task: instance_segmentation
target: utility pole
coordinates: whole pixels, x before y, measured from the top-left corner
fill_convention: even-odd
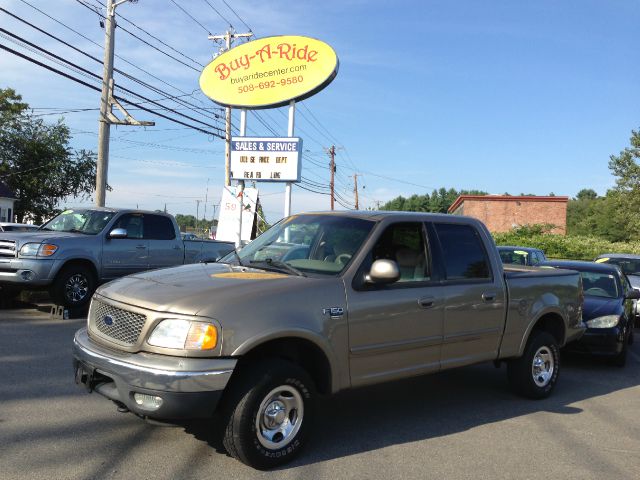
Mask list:
[[[355,210],[359,210],[359,205],[358,190],[358,186],[357,182],[358,174],[354,174],[354,183],[355,203]]]
[[[195,226],[196,232],[198,231],[199,213],[199,205],[201,201],[202,200],[198,200],[200,199],[196,200],[197,205],[196,218]]]
[[[125,2],[134,3],[138,0],[106,0],[105,45],[103,67],[103,73],[98,138],[98,153],[96,173],[96,191],[95,202],[96,206],[105,206],[106,187],[107,183],[109,154],[110,124],[148,126],[154,126],[155,122],[138,121],[131,117],[118,101],[113,98],[113,69],[115,30],[116,25],[115,12],[116,7]],[[114,104],[126,118],[122,121],[114,115],[112,111]]]
[[[330,158],[330,208],[332,212],[334,209],[334,190],[335,186],[334,181],[334,177],[336,169],[335,164],[335,147],[333,144],[328,151]]]
[[[231,132],[231,107],[225,107],[225,114],[226,125],[225,132],[225,186],[231,186],[230,177],[230,154]],[[252,32],[244,33],[235,33],[233,29],[231,28],[224,33],[226,34],[216,35],[209,35],[207,39],[216,41],[219,40],[224,40],[225,44],[224,48],[220,50],[220,53],[230,50],[233,40],[237,38],[248,38],[254,35]]]

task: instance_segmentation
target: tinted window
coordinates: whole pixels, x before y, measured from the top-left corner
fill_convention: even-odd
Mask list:
[[[489,265],[482,241],[477,231],[469,225],[447,224],[434,224],[439,239],[443,254],[443,258],[446,274],[448,280],[465,279],[485,279],[491,277]]]
[[[142,239],[144,231],[143,218],[142,214],[126,214],[119,218],[113,228],[124,228],[127,232],[127,238],[132,239]]]
[[[144,216],[144,238],[156,240],[171,240],[175,238],[175,232],[173,224],[169,218],[167,217],[156,215],[147,215]]]
[[[422,223],[399,223],[388,226],[372,249],[372,260],[385,259],[394,260],[398,265],[401,274],[399,282],[405,282],[429,280],[429,264],[425,246]]]
[[[620,295],[618,291],[618,285],[614,275],[606,273],[596,272],[587,272],[584,271],[580,272],[582,279],[584,292],[585,296],[592,296],[610,298],[618,298]]]

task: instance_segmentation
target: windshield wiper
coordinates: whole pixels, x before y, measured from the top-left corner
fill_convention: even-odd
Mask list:
[[[271,270],[281,271],[283,270],[289,273],[299,276],[306,277],[306,274],[294,267],[284,262],[274,260],[270,258],[266,258],[265,260],[251,260],[250,263],[252,266],[258,264],[266,265],[267,267],[275,267]],[[264,269],[270,269],[266,268]]]
[[[74,228],[67,231],[69,233],[78,233],[86,235],[88,235],[90,234],[84,231],[80,230]]]

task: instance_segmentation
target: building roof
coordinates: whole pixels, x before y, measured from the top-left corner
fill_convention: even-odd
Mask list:
[[[2,182],[0,180],[0,198],[9,198],[13,199],[17,198],[15,194]]]
[[[465,200],[492,201],[503,202],[507,201],[514,202],[512,201],[527,202],[546,202],[567,203],[570,197],[566,196],[523,196],[501,195],[460,195],[449,208],[448,211],[450,213],[456,210]]]

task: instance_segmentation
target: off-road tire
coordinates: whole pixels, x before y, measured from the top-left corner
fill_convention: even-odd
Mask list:
[[[94,273],[87,267],[83,265],[70,265],[62,268],[56,277],[49,291],[52,298],[56,304],[71,308],[82,308],[88,304],[96,288],[96,281]],[[81,298],[75,297],[70,292],[69,288],[76,278],[82,286],[82,292],[86,291]]]
[[[223,399],[222,418],[226,425],[223,440],[223,445],[229,454],[247,465],[260,470],[267,470],[288,462],[298,455],[306,443],[312,426],[316,393],[313,382],[307,373],[300,367],[287,361],[278,359],[259,360],[259,363],[241,365],[238,378],[233,378]],[[263,443],[265,438],[258,426],[259,418],[263,418],[261,407],[273,391],[280,388],[295,389],[303,403],[302,413],[297,431],[282,448],[268,448]]]
[[[554,336],[547,332],[541,331],[533,331],[529,338],[522,357],[510,360],[507,366],[507,372],[509,383],[513,391],[519,395],[533,399],[540,399],[548,397],[556,385],[560,369],[560,354],[558,345]],[[549,376],[547,381],[543,381],[541,376],[536,378],[534,371],[534,361],[539,361],[541,352],[552,361],[552,371]]]

